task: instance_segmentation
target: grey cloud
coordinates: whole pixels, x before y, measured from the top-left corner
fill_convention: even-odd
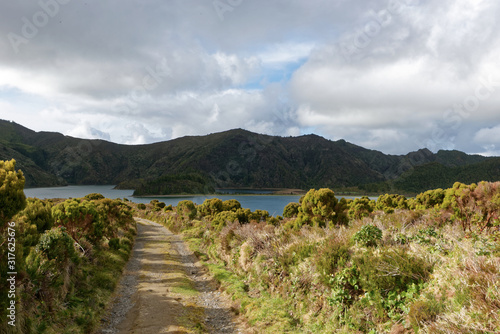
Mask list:
[[[150,142],[191,134],[203,134],[239,127],[271,134],[298,134],[313,131],[333,139],[344,138],[358,144],[392,153],[405,153],[425,145],[433,149],[455,148],[471,152],[492,152],[500,146],[492,133],[500,123],[499,110],[500,71],[497,66],[500,49],[499,26],[500,4],[492,0],[474,2],[449,0],[437,2],[428,0],[355,1],[247,0],[229,2],[220,0],[231,8],[220,15],[212,1],[111,0],[107,1],[50,0],[5,2],[0,13],[0,89],[16,87],[27,99],[35,96],[40,101],[40,118],[52,114],[46,110],[58,110],[64,117],[53,116],[52,127],[64,133],[77,133],[129,143]],[[468,116],[454,110],[454,105],[472,102],[478,88],[491,75],[491,89],[479,91],[481,98]],[[16,50],[12,46],[12,33],[27,39]],[[15,118],[20,124],[23,111],[20,105],[18,116],[0,114],[0,118]],[[9,112],[15,107],[15,100],[4,93]],[[37,31],[28,36],[29,24],[34,25]],[[85,120],[86,128],[70,117]],[[48,22],[42,22],[44,11]],[[36,109],[30,105],[30,116]]]

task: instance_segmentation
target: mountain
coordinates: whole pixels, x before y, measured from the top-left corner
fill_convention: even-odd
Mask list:
[[[425,149],[403,155],[387,155],[378,151],[366,149],[343,140],[331,141],[316,135],[306,135],[298,137],[283,137],[263,135],[240,129],[236,129],[204,136],[188,136],[164,142],[145,145],[122,145],[100,140],[85,140],[48,132],[36,132],[15,123],[0,120],[0,160],[16,159],[18,167],[25,173],[27,186],[51,186],[69,184],[116,184],[120,187],[136,189],[138,194],[164,194],[175,193],[212,192],[214,188],[299,188],[304,189],[326,187],[341,189],[357,187],[366,191],[383,191],[389,189],[400,192],[417,192],[446,183],[443,187],[452,185],[458,176],[466,180],[500,180],[499,159],[466,154],[458,151],[440,151],[435,154]]]

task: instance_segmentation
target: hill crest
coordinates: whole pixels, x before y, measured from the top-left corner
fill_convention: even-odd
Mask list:
[[[25,172],[28,186],[50,186],[66,184],[119,184],[123,187],[140,188],[146,193],[152,193],[145,188],[164,182],[158,189],[163,193],[171,193],[172,182],[178,185],[189,184],[198,190],[228,187],[263,188],[299,188],[304,189],[326,187],[337,189],[358,188],[367,191],[385,191],[387,187],[397,191],[409,191],[404,182],[417,167],[419,176],[423,180],[436,172],[436,163],[441,173],[453,173],[458,167],[463,178],[475,179],[468,171],[489,171],[477,176],[489,177],[488,181],[497,181],[500,175],[494,168],[497,164],[495,158],[470,155],[457,151],[440,151],[436,153],[423,149],[403,155],[390,155],[374,150],[367,149],[343,140],[332,141],[314,134],[291,137],[273,136],[255,133],[242,129],[234,129],[202,136],[186,136],[167,141],[141,145],[124,145],[102,140],[90,140],[75,138],[52,132],[36,132],[16,123],[0,120],[0,160],[16,159],[19,168]],[[183,192],[190,192],[189,187],[177,186]],[[412,181],[411,191],[415,190],[415,180]],[[453,176],[443,178],[450,182]]]

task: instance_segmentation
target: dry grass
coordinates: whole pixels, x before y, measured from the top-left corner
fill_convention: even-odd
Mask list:
[[[252,222],[247,224],[229,223],[218,232],[211,230],[208,218],[197,217],[197,221],[184,221],[171,212],[167,221],[188,235],[197,235],[202,238],[201,247],[214,262],[222,263],[226,269],[239,275],[248,287],[243,300],[238,300],[235,309],[248,320],[255,332],[268,332],[272,330],[291,333],[369,333],[372,328],[382,333],[500,333],[500,281],[499,277],[500,259],[494,252],[485,253],[492,241],[483,235],[477,239],[469,238],[458,223],[450,222],[450,212],[434,209],[423,210],[397,210],[389,215],[379,211],[366,218],[350,221],[348,226],[318,228],[307,225],[298,230],[287,228],[288,219],[273,224]],[[385,284],[383,280],[350,273],[340,273],[344,270],[360,263],[359,258],[365,259],[364,268],[377,275],[383,272],[392,277],[400,277],[398,295],[390,295],[390,288],[368,296],[369,287],[376,289],[376,284]],[[364,225],[372,225],[382,230],[382,239],[374,248],[355,244],[353,237]],[[405,294],[412,284],[400,283],[408,278],[421,284],[409,295]],[[344,293],[351,293],[351,301],[343,305],[335,302]],[[390,261],[392,253],[405,255],[402,261]],[[415,275],[420,267],[432,268],[423,275]],[[359,287],[360,279],[364,280],[366,291]],[[404,267],[388,267],[389,262],[399,264]],[[196,232],[201,230],[205,231],[202,235]]]

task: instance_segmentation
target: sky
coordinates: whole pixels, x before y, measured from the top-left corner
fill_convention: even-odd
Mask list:
[[[238,128],[269,135],[296,136],[313,133],[332,140],[344,139],[352,143],[389,154],[405,154],[425,147],[433,151],[455,149],[469,153],[500,156],[500,2],[496,0],[357,0],[93,0],[15,0],[0,3],[0,119],[13,121],[36,131],[54,131],[79,138],[97,138],[124,144],[145,144],[191,135],[203,135]]]

